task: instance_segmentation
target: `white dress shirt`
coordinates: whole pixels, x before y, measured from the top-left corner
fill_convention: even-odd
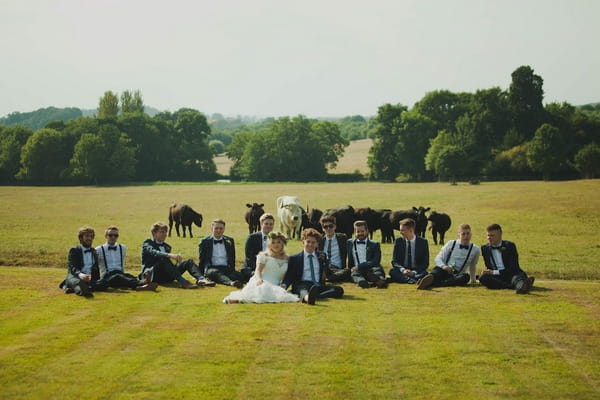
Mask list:
[[[94,263],[94,258],[91,251],[85,251],[87,250],[91,250],[91,247],[90,249],[86,248],[81,245],[79,245],[80,248],[83,254],[83,266],[81,270],[83,274],[91,275],[92,271],[92,267]]]
[[[457,240],[446,242],[446,243],[435,258],[435,265],[440,268],[446,265],[453,266],[458,273],[468,271],[470,276],[471,281],[475,281],[476,267],[480,254],[480,248],[476,245],[471,243],[467,246],[473,246],[469,255],[469,250],[469,249],[460,248],[461,243]],[[465,264],[465,261],[468,254],[469,258]]]
[[[222,242],[217,244],[213,243],[213,249],[211,261],[211,265],[216,266],[228,266],[227,258],[227,254],[224,242],[224,236],[218,239],[213,237],[213,240],[222,240]]]
[[[99,258],[99,263],[102,268],[106,268],[107,272],[116,270],[123,272],[124,270],[126,254],[126,246],[116,243],[114,246],[118,248],[115,250],[109,250],[109,245],[110,244],[106,243],[96,248]]]
[[[358,266],[359,264],[367,261],[367,247],[369,239],[365,239],[363,244],[359,244],[357,243],[358,239],[356,239],[353,244],[353,255],[355,263],[355,266]]]

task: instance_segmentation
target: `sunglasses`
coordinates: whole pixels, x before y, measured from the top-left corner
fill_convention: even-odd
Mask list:
[[[322,225],[323,229],[330,229],[334,227],[334,225],[332,224],[324,224],[326,225]]]
[[[107,234],[108,237],[119,237],[119,234]]]

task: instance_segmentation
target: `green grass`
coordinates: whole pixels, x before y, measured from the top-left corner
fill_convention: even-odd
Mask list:
[[[600,305],[599,282],[537,281],[535,290],[528,296],[517,296],[511,291],[490,291],[478,286],[417,291],[413,286],[394,285],[386,290],[363,290],[345,283],[346,298],[320,302],[314,307],[298,304],[226,305],[219,303],[229,290],[223,286],[192,291],[160,286],[158,293],[115,292],[97,294],[90,300],[63,294],[55,288],[64,271],[52,268],[0,268],[0,399],[96,398],[133,399],[189,398],[194,399],[341,399],[505,399],[596,399],[600,393]]]
[[[478,186],[438,184],[168,184],[110,187],[1,187],[0,277],[0,399],[98,398],[123,399],[199,398],[204,399],[538,399],[597,399],[600,394],[600,274],[596,265],[600,255],[597,230],[599,219],[598,180],[563,182],[484,183]],[[485,242],[484,227],[493,221],[504,225],[505,237],[518,243],[522,267],[537,278],[533,293],[519,297],[511,291],[490,291],[477,285],[463,288],[445,288],[422,292],[412,286],[392,285],[388,290],[364,290],[346,283],[344,299],[319,302],[314,308],[299,304],[223,305],[220,301],[230,290],[223,286],[193,291],[161,286],[158,293],[119,291],[98,294],[91,300],[65,295],[56,287],[64,276],[67,250],[76,243],[77,228],[86,223],[98,228],[96,245],[102,242],[102,230],[113,222],[121,227],[121,241],[129,246],[128,271],[139,272],[139,248],[154,220],[166,221],[168,206],[173,200],[188,203],[204,214],[205,222],[220,216],[227,221],[227,233],[236,239],[238,268],[243,260],[243,242],[248,232],[243,217],[246,202],[264,202],[267,211],[274,212],[277,195],[298,195],[305,206],[323,208],[347,204],[398,209],[422,205],[451,214],[454,224],[446,239],[452,238],[459,223],[468,222],[473,226],[475,243]],[[208,231],[208,221],[191,238],[168,238],[175,249],[197,260],[197,243]],[[383,265],[388,268],[393,246],[383,245]],[[290,241],[288,253],[300,251],[300,242]],[[441,247],[430,244],[431,258]]]
[[[205,222],[202,228],[194,227],[194,239],[173,237],[168,239],[174,250],[197,259],[198,240],[209,233],[210,220],[219,217],[227,221],[226,233],[236,240],[238,268],[243,262],[243,247],[247,229],[243,216],[246,202],[265,203],[265,210],[276,214],[275,205],[277,197],[285,194],[298,196],[305,207],[324,209],[347,204],[360,207],[403,209],[423,205],[451,215],[453,224],[445,239],[454,239],[457,226],[463,222],[470,223],[474,231],[473,242],[480,244],[485,242],[484,227],[493,222],[499,222],[504,228],[504,238],[517,243],[522,267],[536,277],[570,279],[600,279],[600,270],[596,265],[600,255],[600,242],[597,230],[600,225],[600,179],[561,182],[513,182],[450,185],[445,183],[411,184],[359,183],[343,184],[170,184],[106,187],[0,187],[0,218],[3,228],[0,232],[0,265],[65,268],[67,250],[77,242],[77,228],[86,223],[97,229],[96,245],[103,243],[103,229],[112,223],[121,227],[121,242],[128,245],[127,263],[130,270],[138,272],[140,244],[148,237],[151,224],[158,220],[167,221],[169,204],[175,201],[187,203],[204,215]],[[384,243],[382,263],[386,269],[390,266],[392,245]],[[433,244],[428,231],[431,262],[441,247]],[[293,240],[288,247],[289,254],[300,251],[300,243]],[[374,238],[380,240],[379,231]]]

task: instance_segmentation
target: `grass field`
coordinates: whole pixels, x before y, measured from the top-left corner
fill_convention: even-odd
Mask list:
[[[2,229],[0,233],[0,390],[1,399],[96,398],[135,399],[176,398],[228,399],[340,399],[456,399],[534,399],[597,399],[600,395],[600,274],[595,264],[600,257],[598,179],[567,182],[526,182],[484,183],[480,185],[354,183],[350,184],[191,184],[109,187],[0,187]],[[186,202],[202,213],[206,221],[219,216],[227,220],[227,233],[235,238],[239,265],[243,262],[243,243],[247,232],[243,218],[246,202],[264,202],[267,211],[274,212],[277,195],[298,195],[303,204],[324,209],[345,204],[398,209],[421,205],[451,214],[454,223],[446,239],[453,238],[458,223],[471,222],[476,243],[484,242],[484,226],[494,221],[503,225],[506,238],[518,243],[522,268],[537,278],[532,294],[518,297],[511,291],[490,291],[476,285],[463,288],[445,288],[422,292],[408,286],[392,285],[388,290],[363,290],[345,283],[345,299],[319,302],[315,308],[299,304],[225,305],[219,302],[230,290],[224,286],[193,291],[161,286],[158,293],[113,292],[99,293],[91,300],[64,295],[56,287],[64,276],[67,250],[76,243],[77,227],[88,223],[98,230],[96,245],[101,243],[101,230],[113,222],[121,227],[121,241],[129,246],[128,270],[139,271],[139,249],[153,221],[166,219],[171,201]],[[167,241],[186,255],[197,259],[197,243],[209,230],[206,222],[193,239],[172,237]],[[387,270],[393,246],[384,244],[382,261]],[[288,247],[289,254],[300,250],[300,243],[293,240]],[[430,245],[431,258],[441,246]]]

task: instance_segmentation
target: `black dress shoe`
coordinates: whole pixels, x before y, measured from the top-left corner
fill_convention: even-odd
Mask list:
[[[313,286],[312,286],[308,293],[308,297],[307,302],[308,305],[314,305],[316,301],[316,299],[320,292],[318,287],[315,285]]]
[[[239,281],[235,280],[237,281],[232,281],[231,285],[239,289],[243,288],[243,282]]]
[[[525,294],[529,293],[533,281],[529,278],[522,281],[522,285],[516,289],[516,294]]]
[[[386,281],[387,280],[380,280],[382,279],[375,281],[375,286],[379,289],[383,289],[387,288],[388,284]]]
[[[419,290],[423,290],[428,288],[432,285],[434,280],[434,276],[432,274],[428,274],[425,276],[417,282],[417,289]]]
[[[369,282],[365,280],[363,280],[358,282],[358,286],[364,289],[368,289],[370,286]]]

